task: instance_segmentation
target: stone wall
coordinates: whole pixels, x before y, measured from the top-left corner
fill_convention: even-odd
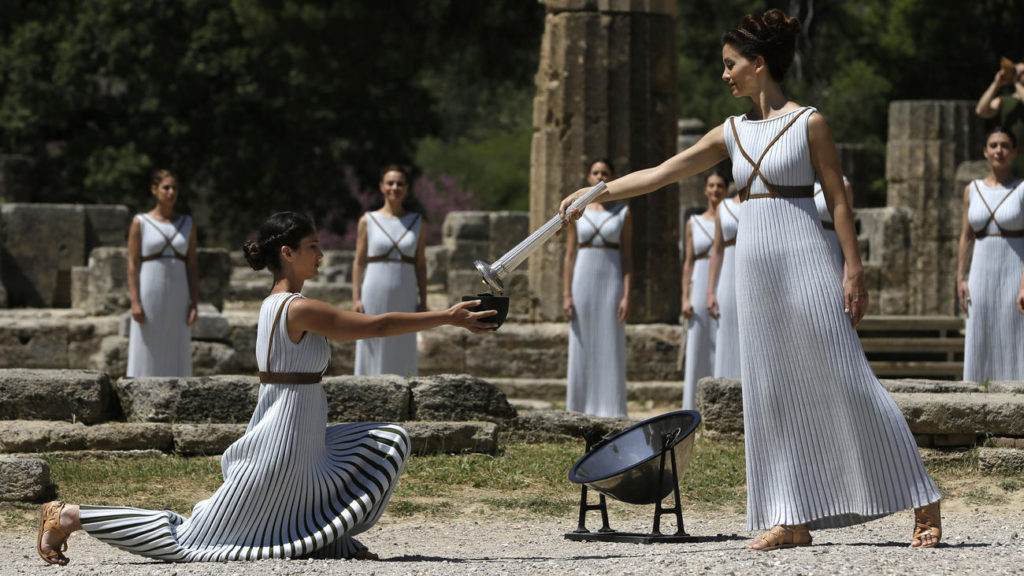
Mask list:
[[[909,272],[909,300],[906,313],[918,315],[936,314],[947,315],[955,313],[955,277],[957,262],[957,252],[962,212],[962,188],[956,189],[956,170],[962,163],[980,156],[984,146],[984,123],[974,112],[974,101],[897,101],[890,103],[886,166],[888,189],[887,206],[912,210],[908,258]]]
[[[115,205],[30,204],[10,203],[0,207],[5,239],[2,246],[0,279],[4,282],[9,307],[67,307],[71,306],[72,268],[86,264],[89,253],[94,248],[102,246],[125,246],[131,216],[126,206]]]
[[[620,174],[651,166],[673,155],[676,147],[676,49],[674,35],[675,2],[669,0],[625,1],[571,0],[542,0],[547,8],[536,86],[531,154],[531,190],[530,229],[536,229],[555,214],[561,198],[585,184],[584,175],[589,160],[602,155],[611,159]],[[674,184],[664,191],[630,201],[634,222],[634,322],[676,322],[679,314],[678,198]],[[534,319],[540,321],[561,319],[563,244],[550,241],[528,260],[530,289],[535,298]]]
[[[462,211],[448,213],[443,224],[443,253],[437,257],[445,260],[446,278],[445,287],[450,305],[460,301],[462,296],[470,296],[489,291],[473,263],[477,260],[493,263],[527,237],[530,232],[529,214],[525,212],[503,212]],[[512,272],[504,281],[505,287],[504,295],[510,298],[509,321],[528,320],[534,300],[529,288],[526,270],[522,267]],[[548,243],[562,245],[562,237],[555,237]],[[560,297],[561,289],[555,294]]]

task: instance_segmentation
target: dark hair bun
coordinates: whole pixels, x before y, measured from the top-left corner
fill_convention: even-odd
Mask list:
[[[782,82],[795,56],[796,42],[801,30],[801,24],[798,18],[787,16],[781,9],[770,9],[760,16],[749,14],[745,15],[737,27],[726,31],[722,36],[722,44],[734,46],[745,58],[752,60],[762,56],[773,79],[777,82]]]
[[[761,19],[763,23],[765,30],[781,44],[793,44],[801,31],[801,24],[798,18],[788,16],[781,10],[776,8],[768,10],[764,13]]]
[[[253,270],[263,270],[267,265],[266,257],[258,242],[250,240],[243,243],[243,253],[247,262]]]

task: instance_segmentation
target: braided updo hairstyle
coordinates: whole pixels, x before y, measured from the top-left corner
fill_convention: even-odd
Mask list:
[[[243,252],[246,260],[252,269],[259,270],[266,268],[276,272],[281,270],[280,254],[282,246],[287,246],[296,250],[304,238],[315,232],[314,222],[306,215],[294,212],[281,212],[273,215],[260,226],[257,240],[246,241],[243,245]]]
[[[728,30],[721,37],[721,44],[735,47],[747,60],[754,60],[758,56],[763,57],[772,77],[776,82],[781,83],[794,59],[797,38],[802,27],[799,19],[787,16],[784,12],[778,9],[770,9],[760,16],[746,14],[736,28]]]

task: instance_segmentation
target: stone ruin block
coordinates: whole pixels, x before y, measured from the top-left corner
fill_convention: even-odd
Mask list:
[[[370,421],[399,422],[410,419],[410,390],[408,381],[404,378],[394,375],[366,376],[349,376],[327,377],[323,382],[328,401],[328,420],[332,422],[351,422]]]
[[[474,420],[496,422],[500,423],[516,417],[516,413],[503,393],[495,386],[483,380],[464,374],[448,374],[436,376],[416,378],[409,382],[412,392],[412,401],[410,407],[410,418],[417,420],[463,421]]]
[[[0,501],[41,501],[47,498],[52,490],[50,475],[50,469],[46,461],[34,458],[16,457],[0,457]]]
[[[15,204],[0,205],[0,217],[4,222],[6,238],[2,260],[3,270],[1,274],[8,294],[9,305],[13,307],[69,307],[70,303],[72,267],[84,264],[86,260],[86,223],[82,207],[68,204]]]
[[[508,211],[489,212],[489,253],[487,261],[492,262],[497,260],[527,237],[531,232],[529,222],[529,216],[528,212]],[[550,242],[558,242],[560,238],[555,238]]]
[[[127,420],[131,422],[205,422],[240,423],[248,421],[256,404],[259,382],[255,376],[223,375],[187,378],[163,377],[133,378],[123,378],[115,381],[114,388]]]
[[[13,369],[0,369],[0,420],[76,420],[88,424],[103,422],[116,413],[117,409],[107,374],[100,372],[84,370]]]
[[[83,205],[86,224],[86,245],[91,249],[103,246],[126,246],[128,233],[132,216],[127,206],[121,205]]]

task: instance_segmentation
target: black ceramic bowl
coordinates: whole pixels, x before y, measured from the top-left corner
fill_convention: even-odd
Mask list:
[[[497,314],[481,319],[482,322],[492,322],[497,324],[495,330],[503,324],[508,314],[509,308],[509,297],[497,296],[487,293],[483,293],[472,296],[463,296],[462,301],[480,300],[481,304],[479,306],[467,308],[472,311],[497,310]]]

